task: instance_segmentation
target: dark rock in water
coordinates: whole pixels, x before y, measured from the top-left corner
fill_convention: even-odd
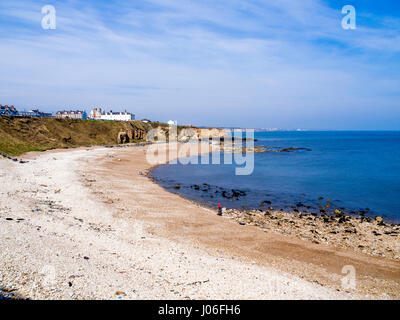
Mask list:
[[[232,197],[246,196],[246,193],[244,191],[240,190],[231,189],[233,190],[231,190],[232,192]]]
[[[284,148],[278,151],[281,152],[289,152],[304,151],[312,151],[312,149],[306,148],[298,148],[291,147],[287,148]]]
[[[272,201],[266,200],[261,203],[265,204],[270,205],[273,203],[271,202]]]
[[[222,197],[227,198],[228,198],[226,191],[223,191],[222,193]]]
[[[223,190],[221,193],[222,197],[229,199],[234,199],[239,200],[239,197],[248,195],[244,192],[244,191],[232,189],[230,192],[226,190]],[[203,191],[207,191],[210,189],[205,189],[207,190],[203,190]]]
[[[304,207],[304,203],[303,205],[300,201],[300,203],[297,203],[296,206],[299,207]]]
[[[174,189],[180,189],[181,188],[180,184],[175,184],[174,187]]]
[[[200,190],[200,187],[198,185],[194,185],[193,188],[196,190]]]
[[[238,197],[241,195],[239,193],[232,189],[232,197]]]

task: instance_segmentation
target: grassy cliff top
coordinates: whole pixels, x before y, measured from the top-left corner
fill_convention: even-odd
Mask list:
[[[42,118],[25,118],[6,116],[0,116],[0,153],[11,155],[19,155],[31,151],[42,151],[51,149],[95,145],[113,145],[118,143],[117,139],[120,131],[141,129],[147,132],[153,126],[139,121],[120,122],[114,121],[80,120],[64,119]]]

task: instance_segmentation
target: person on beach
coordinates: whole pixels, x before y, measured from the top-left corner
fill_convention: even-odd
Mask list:
[[[222,216],[222,206],[219,202],[218,207],[218,215],[221,216]]]

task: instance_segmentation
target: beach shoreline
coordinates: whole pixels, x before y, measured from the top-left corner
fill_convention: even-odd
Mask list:
[[[400,224],[396,221],[387,220],[379,216],[364,214],[351,214],[338,209],[327,212],[325,206],[321,208],[320,213],[310,212],[307,207],[301,203],[297,204],[292,211],[273,208],[271,201],[261,201],[262,205],[257,208],[240,208],[240,201],[235,208],[226,208],[222,206],[222,214],[242,225],[255,226],[265,231],[269,230],[283,234],[292,235],[300,239],[307,240],[317,244],[323,243],[338,247],[346,248],[374,256],[379,256],[395,260],[400,262]],[[179,187],[172,190],[160,181],[161,174],[154,178],[152,170],[159,166],[151,168],[148,176],[153,182],[158,184],[165,190],[193,203],[211,210],[216,211],[217,205],[212,206],[209,201],[185,197],[180,191],[182,184],[178,183]],[[214,194],[212,187],[206,183],[200,186],[196,185],[190,187],[197,187],[198,193],[210,192]],[[236,192],[242,192],[238,188]]]
[[[29,163],[21,164],[0,158],[1,168],[8,168],[0,177],[6,188],[1,194],[0,220],[5,221],[0,227],[2,253],[0,284],[15,287],[21,296],[36,299],[183,299],[350,299],[354,298],[377,299],[400,298],[400,268],[398,262],[319,244],[312,244],[293,237],[260,230],[252,226],[242,226],[226,217],[217,217],[216,212],[168,192],[144,175],[151,167],[146,160],[144,146],[131,148],[82,148],[66,151],[60,150],[42,153],[32,153],[23,157]],[[341,287],[342,269],[346,265],[353,265],[357,271],[357,289],[345,290]],[[46,280],[45,266],[55,269],[56,277]]]

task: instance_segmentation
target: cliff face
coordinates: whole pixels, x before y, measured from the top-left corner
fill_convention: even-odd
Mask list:
[[[41,151],[50,149],[72,147],[95,145],[111,145],[143,141],[165,141],[169,139],[169,134],[170,126],[155,124],[156,128],[151,124],[138,121],[121,122],[115,121],[79,120],[65,119],[41,118],[26,118],[6,116],[0,116],[0,153],[11,155],[19,155],[26,152],[33,151]],[[223,129],[203,129],[184,127],[178,127],[178,141],[186,141],[190,139],[199,139],[211,137],[223,137],[227,135]]]
[[[142,141],[146,140],[146,133],[151,129],[151,125],[137,121],[122,122],[110,121],[78,120],[43,118],[24,118],[5,116],[0,116],[0,153],[12,155],[17,155],[31,151],[40,151],[50,149],[94,145],[110,145],[129,142]]]
[[[226,131],[222,129],[213,128],[207,129],[202,129],[190,127],[180,127],[178,128],[175,136],[170,132],[171,128],[169,127],[161,127],[161,126],[154,129],[148,133],[148,140],[155,141],[166,141],[170,139],[185,142],[185,141],[194,140],[225,137],[228,135]]]

